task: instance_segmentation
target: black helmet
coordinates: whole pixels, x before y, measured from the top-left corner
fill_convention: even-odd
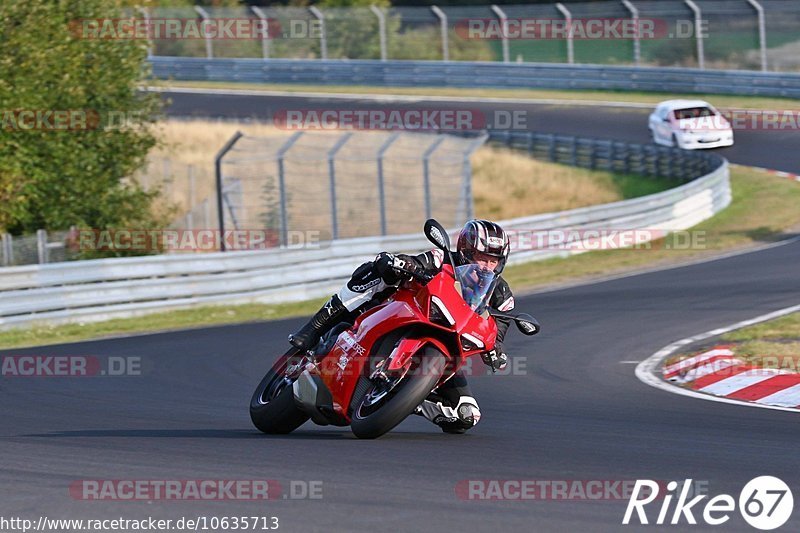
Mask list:
[[[510,248],[510,241],[504,230],[497,224],[489,221],[473,219],[467,222],[458,236],[457,245],[458,260],[463,264],[474,262],[474,252],[485,254],[497,258],[498,266],[494,269],[497,274],[501,273],[509,256]]]

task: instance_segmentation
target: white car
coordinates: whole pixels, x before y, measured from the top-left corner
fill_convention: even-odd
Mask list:
[[[711,148],[729,146],[733,145],[733,131],[730,124],[720,112],[709,103],[701,100],[669,100],[660,103],[649,117],[649,127],[653,140],[657,144],[688,149]]]

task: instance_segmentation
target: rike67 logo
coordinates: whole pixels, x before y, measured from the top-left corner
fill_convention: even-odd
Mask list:
[[[630,498],[622,521],[622,525],[635,524],[648,525],[650,523],[645,507],[657,499],[663,498],[658,515],[654,523],[658,525],[671,524],[698,524],[695,513],[700,514],[705,524],[715,526],[725,524],[736,510],[737,502],[732,495],[722,494],[710,498],[701,506],[701,502],[709,495],[703,494],[689,498],[693,480],[687,478],[680,489],[677,481],[668,482],[666,495],[659,494],[659,483],[651,480],[637,480]],[[738,499],[738,509],[743,518],[750,526],[762,530],[773,530],[785,524],[791,516],[793,509],[793,495],[788,485],[778,478],[771,476],[760,476],[749,481],[740,492]],[[675,495],[677,500],[673,509],[671,507]]]

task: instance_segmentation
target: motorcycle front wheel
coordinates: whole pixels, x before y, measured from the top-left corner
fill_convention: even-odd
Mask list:
[[[421,351],[413,356],[410,367],[400,374],[388,376],[384,375],[361,376],[355,390],[352,402],[351,429],[357,437],[371,439],[379,437],[391,430],[414,411],[436,385],[443,373],[446,363],[446,356],[433,346],[426,345]]]

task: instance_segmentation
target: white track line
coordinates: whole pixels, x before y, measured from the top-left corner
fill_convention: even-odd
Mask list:
[[[671,355],[684,346],[742,328],[791,314],[800,311],[800,305],[797,305],[782,309],[728,326],[716,329],[677,341],[663,348],[642,362],[636,367],[635,374],[638,379],[648,385],[672,393],[712,401],[761,408],[793,412],[797,413],[798,409],[756,403],[709,395],[683,388],[665,381],[659,376],[661,363],[664,359]]]

